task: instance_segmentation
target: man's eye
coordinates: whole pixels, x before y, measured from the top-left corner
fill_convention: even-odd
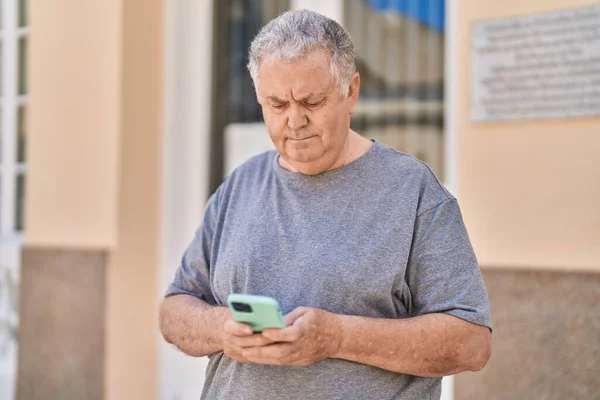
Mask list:
[[[285,106],[285,104],[272,104],[272,107],[275,109],[283,109]]]
[[[314,103],[306,103],[305,102],[306,106],[311,107],[317,107],[323,104],[324,100],[319,101]]]

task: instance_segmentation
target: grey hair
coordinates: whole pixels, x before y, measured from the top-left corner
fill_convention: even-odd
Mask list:
[[[329,55],[330,71],[334,83],[339,86],[342,95],[347,95],[351,79],[356,70],[354,45],[347,31],[335,21],[315,12],[307,10],[287,11],[271,21],[261,29],[250,45],[248,69],[255,86],[257,85],[259,64],[267,57],[281,59],[287,62],[293,62],[306,57],[316,50],[326,51]]]

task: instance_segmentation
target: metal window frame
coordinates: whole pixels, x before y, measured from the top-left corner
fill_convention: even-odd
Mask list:
[[[211,194],[215,192],[224,179],[224,171],[225,167],[224,156],[224,149],[225,145],[224,132],[227,122],[226,111],[226,107],[228,91],[228,68],[229,16],[231,8],[231,0],[214,0],[213,7],[212,84],[211,90],[212,94],[211,99],[212,108],[209,169],[209,193]]]
[[[2,73],[2,91],[0,105],[2,116],[0,122],[1,148],[0,181],[0,239],[4,240],[8,239],[23,244],[23,232],[16,230],[16,185],[18,175],[26,175],[26,163],[17,162],[18,124],[18,108],[28,106],[28,96],[19,94],[19,41],[23,38],[29,38],[29,27],[19,27],[19,0],[1,0],[2,11],[2,27],[0,31],[0,38],[2,45],[2,62],[0,66]]]
[[[29,38],[29,27],[19,27],[20,19],[20,0],[0,0],[2,26],[0,30],[1,51],[2,59],[0,64],[2,92],[0,96],[0,108],[1,112],[0,125],[1,151],[0,174],[0,266],[4,288],[11,288],[14,292],[7,297],[8,292],[2,295],[0,307],[0,325],[5,342],[3,346],[5,352],[0,365],[0,398],[13,398],[16,390],[17,358],[17,348],[16,337],[11,337],[10,332],[18,326],[18,316],[14,299],[18,290],[20,278],[20,251],[24,243],[24,232],[16,229],[17,204],[16,193],[17,178],[22,175],[26,177],[26,162],[18,162],[18,133],[19,123],[18,116],[19,108],[28,106],[27,93],[19,95],[19,62],[19,43],[22,38]],[[28,56],[26,53],[25,76],[25,90],[28,91],[27,76],[27,68]],[[26,24],[30,24],[29,15]]]

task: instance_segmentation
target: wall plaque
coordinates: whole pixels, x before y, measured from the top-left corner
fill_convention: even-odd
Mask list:
[[[474,22],[471,28],[471,120],[476,121],[495,121],[592,116],[600,115],[600,5],[533,14],[518,17]]]

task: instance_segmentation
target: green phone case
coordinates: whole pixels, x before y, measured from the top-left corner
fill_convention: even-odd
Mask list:
[[[270,328],[285,328],[285,324],[278,302],[273,298],[267,296],[263,296],[239,294],[230,294],[226,300],[236,321],[250,325],[255,333],[260,333],[263,329]]]

